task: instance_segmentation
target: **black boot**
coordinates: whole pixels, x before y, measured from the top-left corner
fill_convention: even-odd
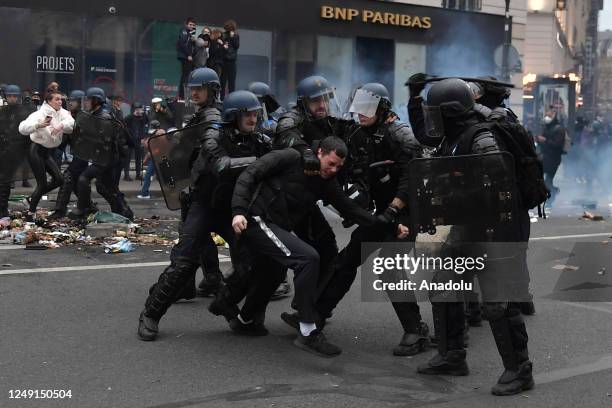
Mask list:
[[[208,310],[213,314],[219,316],[224,316],[228,322],[237,317],[240,311],[238,307],[235,303],[231,301],[231,296],[229,290],[227,286],[222,286],[220,290],[216,294],[214,299],[209,305]]]
[[[516,370],[505,370],[498,380],[497,384],[493,386],[491,390],[492,394],[499,396],[513,395],[524,391],[532,389],[535,385],[532,373],[532,364],[530,361],[526,361],[520,364],[519,364]]]
[[[405,332],[398,346],[393,349],[393,355],[398,356],[412,356],[423,352],[429,348],[429,328],[426,323],[420,321],[419,327],[415,333],[411,333]]]
[[[499,312],[489,316],[489,322],[496,344],[499,353],[502,359],[505,370],[491,391],[495,395],[512,395],[533,388],[534,384],[533,378],[531,373],[532,369],[532,365],[528,358],[528,352],[527,348],[528,338],[525,325],[519,310],[519,305],[514,304],[510,304],[504,312]]]
[[[157,320],[150,318],[145,315],[145,311],[142,311],[139,317],[139,321],[138,334],[139,338],[144,341],[152,341],[156,339],[158,332],[158,324],[159,320]]]
[[[429,375],[440,375],[463,376],[470,374],[466,361],[466,354],[465,350],[449,350],[443,355],[438,353],[427,363],[419,365],[417,369],[418,373]]]
[[[182,263],[178,263],[169,265],[160,276],[157,283],[151,287],[149,295],[145,303],[145,307],[139,319],[139,327],[138,334],[141,339],[147,341],[154,340],[157,334],[158,329],[157,324],[170,306],[181,293],[186,284],[195,273],[195,266],[189,263]]]
[[[218,272],[210,273],[206,273],[205,276],[199,284],[195,294],[199,297],[205,297],[214,296],[220,289],[222,285],[222,275],[220,271]]]

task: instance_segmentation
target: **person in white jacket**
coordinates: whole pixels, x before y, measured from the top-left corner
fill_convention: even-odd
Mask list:
[[[62,142],[63,134],[71,134],[74,127],[74,119],[68,111],[62,108],[62,94],[57,91],[49,91],[45,97],[45,101],[39,110],[29,115],[27,119],[21,122],[19,126],[19,132],[25,136],[29,136],[32,142],[29,154],[29,162],[37,182],[37,186],[29,198],[29,212],[27,218],[33,220],[39,202],[43,195],[61,186],[63,181],[60,169],[50,153],[51,149],[58,147]],[[51,177],[51,182],[47,182],[47,172]]]

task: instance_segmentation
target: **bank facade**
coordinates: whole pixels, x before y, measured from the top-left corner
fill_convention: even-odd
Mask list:
[[[99,85],[111,94],[122,94],[127,101],[148,101],[152,96],[172,97],[176,95],[180,70],[175,51],[176,37],[187,16],[196,17],[199,32],[203,26],[221,26],[229,17],[237,21],[241,42],[238,59],[237,87],[243,87],[255,80],[268,81],[284,104],[295,99],[294,88],[299,79],[314,73],[325,75],[335,84],[342,98],[354,84],[372,81],[383,82],[394,95],[396,109],[404,110],[407,94],[404,83],[410,74],[422,71],[444,75],[489,75],[495,72],[494,51],[503,41],[503,16],[466,12],[391,2],[364,0],[322,0],[318,1],[270,0],[263,2],[232,0],[221,2],[118,0],[93,3],[62,0],[3,0],[0,7],[0,53],[5,61],[0,66],[0,82],[17,83],[25,89],[41,89],[49,80],[57,80],[64,90]]]

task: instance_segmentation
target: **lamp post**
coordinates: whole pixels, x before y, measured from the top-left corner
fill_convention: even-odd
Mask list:
[[[510,76],[509,57],[509,52],[512,42],[512,18],[510,15],[510,0],[505,0],[505,11],[504,34],[504,41],[502,59],[501,76],[503,81],[509,82],[511,80]]]

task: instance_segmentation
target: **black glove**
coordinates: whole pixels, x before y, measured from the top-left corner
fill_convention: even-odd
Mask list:
[[[302,153],[302,158],[304,169],[304,171],[309,172],[320,172],[320,163],[317,157],[311,149],[305,149]]]
[[[410,76],[406,84],[409,88],[411,98],[412,97],[417,97],[425,87],[425,80],[428,79],[428,75],[424,73],[417,73]]]
[[[399,212],[397,208],[393,206],[389,206],[381,213],[376,217],[382,222],[386,224],[396,224],[398,218]]]

